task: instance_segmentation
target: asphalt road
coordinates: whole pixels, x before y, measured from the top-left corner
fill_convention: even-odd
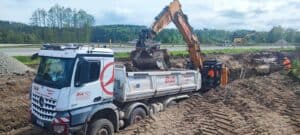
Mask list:
[[[38,52],[39,48],[0,48],[0,51],[5,53],[6,54],[10,56],[29,56],[37,52]],[[252,49],[250,48],[257,49],[270,49],[287,48],[293,48],[296,46],[245,46],[231,47],[227,47],[213,46],[211,47],[205,46],[200,48],[203,50],[215,50],[232,49]],[[164,49],[168,49],[170,51],[177,51],[186,50],[186,47],[184,46],[178,46],[166,48],[165,46],[161,47]],[[116,52],[130,52],[135,48],[111,48]]]

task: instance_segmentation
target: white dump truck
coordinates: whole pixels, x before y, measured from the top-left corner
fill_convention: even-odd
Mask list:
[[[31,120],[33,124],[48,131],[58,134],[71,134],[79,132],[95,135],[95,134],[108,135],[113,134],[121,129],[142,119],[147,115],[163,110],[170,103],[183,98],[187,98],[189,93],[197,91],[201,88],[202,81],[200,72],[196,70],[153,71],[133,72],[127,72],[124,66],[114,64],[114,54],[112,50],[107,48],[97,48],[80,46],[44,45],[38,53],[41,59],[39,67],[31,88]]]

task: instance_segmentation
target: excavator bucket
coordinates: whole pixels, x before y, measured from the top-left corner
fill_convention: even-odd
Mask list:
[[[162,70],[166,70],[170,67],[169,56],[166,49],[161,49],[152,51],[148,51],[144,50],[140,49],[142,50],[135,50],[131,52],[131,57],[134,67],[135,67],[141,70],[151,70],[155,69]]]

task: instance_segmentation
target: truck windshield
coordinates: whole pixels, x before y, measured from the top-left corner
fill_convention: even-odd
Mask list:
[[[73,68],[74,63],[75,59],[69,58],[63,58],[45,57],[41,57],[40,65],[36,76],[35,81],[36,82],[43,85],[54,88],[61,88],[70,86],[71,79]]]

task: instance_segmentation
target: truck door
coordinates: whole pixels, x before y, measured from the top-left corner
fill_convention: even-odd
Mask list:
[[[85,58],[79,58],[77,61],[74,78],[73,88],[71,91],[71,104],[71,108],[76,108],[86,106],[92,104],[95,97],[100,96],[101,96],[101,93],[96,93],[95,89],[99,89],[99,80],[98,82],[99,75],[101,68],[101,59]]]

